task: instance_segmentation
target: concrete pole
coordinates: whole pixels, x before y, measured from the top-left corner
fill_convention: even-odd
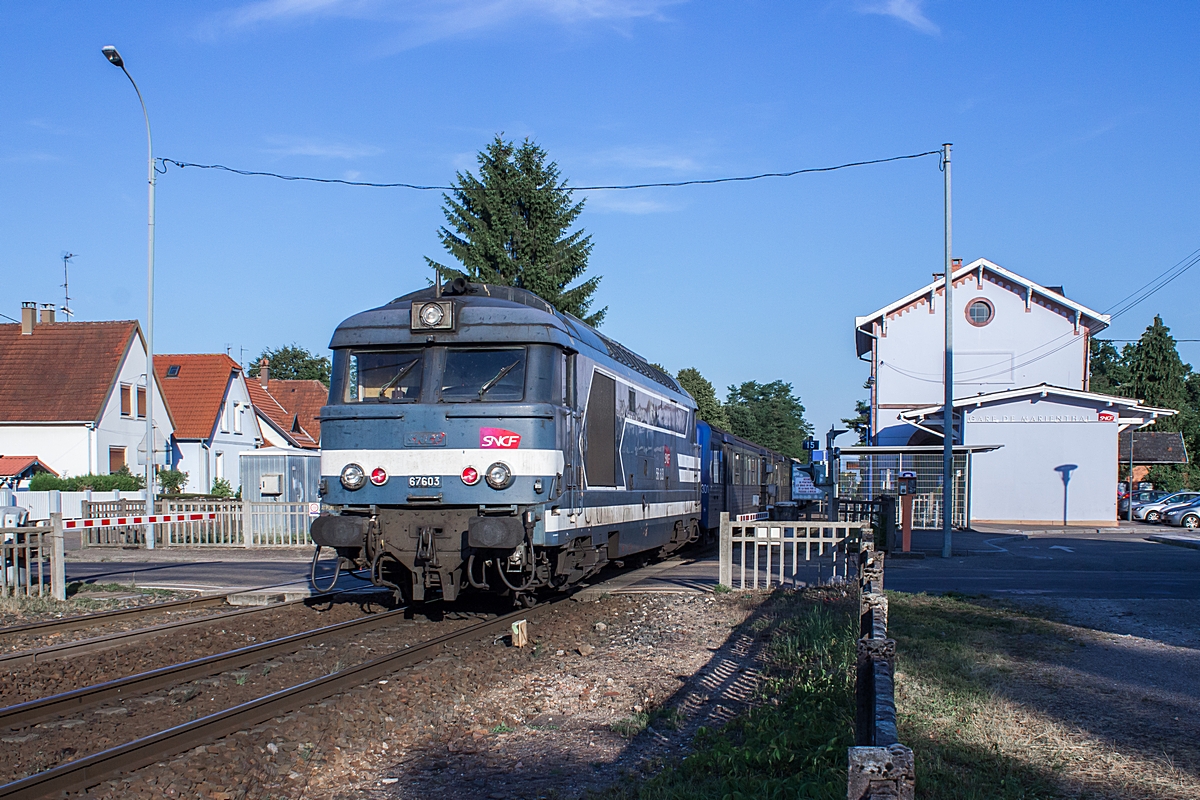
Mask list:
[[[953,429],[954,376],[953,367],[953,305],[952,300],[953,284],[951,194],[951,144],[946,142],[943,146],[942,163],[944,175],[944,252],[945,285],[944,308],[945,330],[944,369],[943,452],[943,485],[942,520],[943,537],[942,558],[950,558],[952,551],[953,459],[954,434]]]

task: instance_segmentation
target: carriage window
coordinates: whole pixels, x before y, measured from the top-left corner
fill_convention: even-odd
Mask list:
[[[451,402],[492,401],[521,401],[524,395],[526,354],[524,348],[497,350],[448,350],[441,386],[441,400]]]
[[[421,388],[423,357],[422,351],[359,352],[350,354],[345,396],[345,402],[415,402],[419,397]]]

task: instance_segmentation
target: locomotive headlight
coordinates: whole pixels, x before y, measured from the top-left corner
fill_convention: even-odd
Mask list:
[[[350,491],[354,491],[360,489],[365,483],[366,479],[366,475],[362,467],[354,463],[345,466],[342,471],[340,476],[340,480],[343,486]]]
[[[489,486],[497,490],[503,489],[509,486],[512,481],[512,476],[511,469],[505,464],[501,462],[497,462],[489,466],[485,474],[485,478]]]
[[[438,303],[426,303],[420,310],[419,315],[422,323],[427,327],[435,327],[439,325],[443,319],[445,315],[443,308]]]

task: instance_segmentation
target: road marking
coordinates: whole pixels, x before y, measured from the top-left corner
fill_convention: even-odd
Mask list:
[[[1071,548],[1059,545],[1055,545],[1048,548],[1054,550],[1061,550],[1069,553],[1073,553],[1075,551]]]

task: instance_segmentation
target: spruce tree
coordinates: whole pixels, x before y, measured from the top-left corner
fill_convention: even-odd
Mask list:
[[[842,422],[858,435],[858,445],[865,445],[869,443],[870,433],[870,406],[869,399],[859,399],[855,401],[855,416],[850,418],[841,418]],[[869,390],[871,386],[870,380],[863,383],[863,388]]]
[[[1121,396],[1128,396],[1130,391],[1129,361],[1135,348],[1133,344],[1127,344],[1119,352],[1111,341],[1093,338],[1090,342],[1089,373],[1089,390],[1097,393]]]
[[[1153,322],[1142,335],[1129,361],[1129,386],[1131,395],[1150,405],[1184,411],[1187,406],[1187,380],[1192,368],[1182,362],[1169,328],[1163,324],[1161,317],[1156,315]],[[1156,430],[1182,431],[1182,414],[1171,417],[1160,419],[1155,425]]]
[[[697,418],[712,425],[725,429],[729,429],[729,421],[724,408],[717,397],[713,384],[709,381],[696,368],[683,368],[677,374],[678,383],[691,395],[698,405]]]
[[[439,237],[447,252],[462,264],[461,270],[426,259],[445,280],[463,276],[469,281],[521,287],[543,298],[563,312],[573,315],[592,325],[600,325],[607,309],[591,312],[593,297],[601,278],[593,276],[571,287],[587,270],[587,260],[593,247],[591,237],[579,229],[570,231],[584,207],[584,201],[575,201],[555,162],[547,162],[547,152],[526,138],[519,147],[498,135],[478,156],[479,176],[458,173],[451,195],[443,195],[446,226],[439,227]]]

